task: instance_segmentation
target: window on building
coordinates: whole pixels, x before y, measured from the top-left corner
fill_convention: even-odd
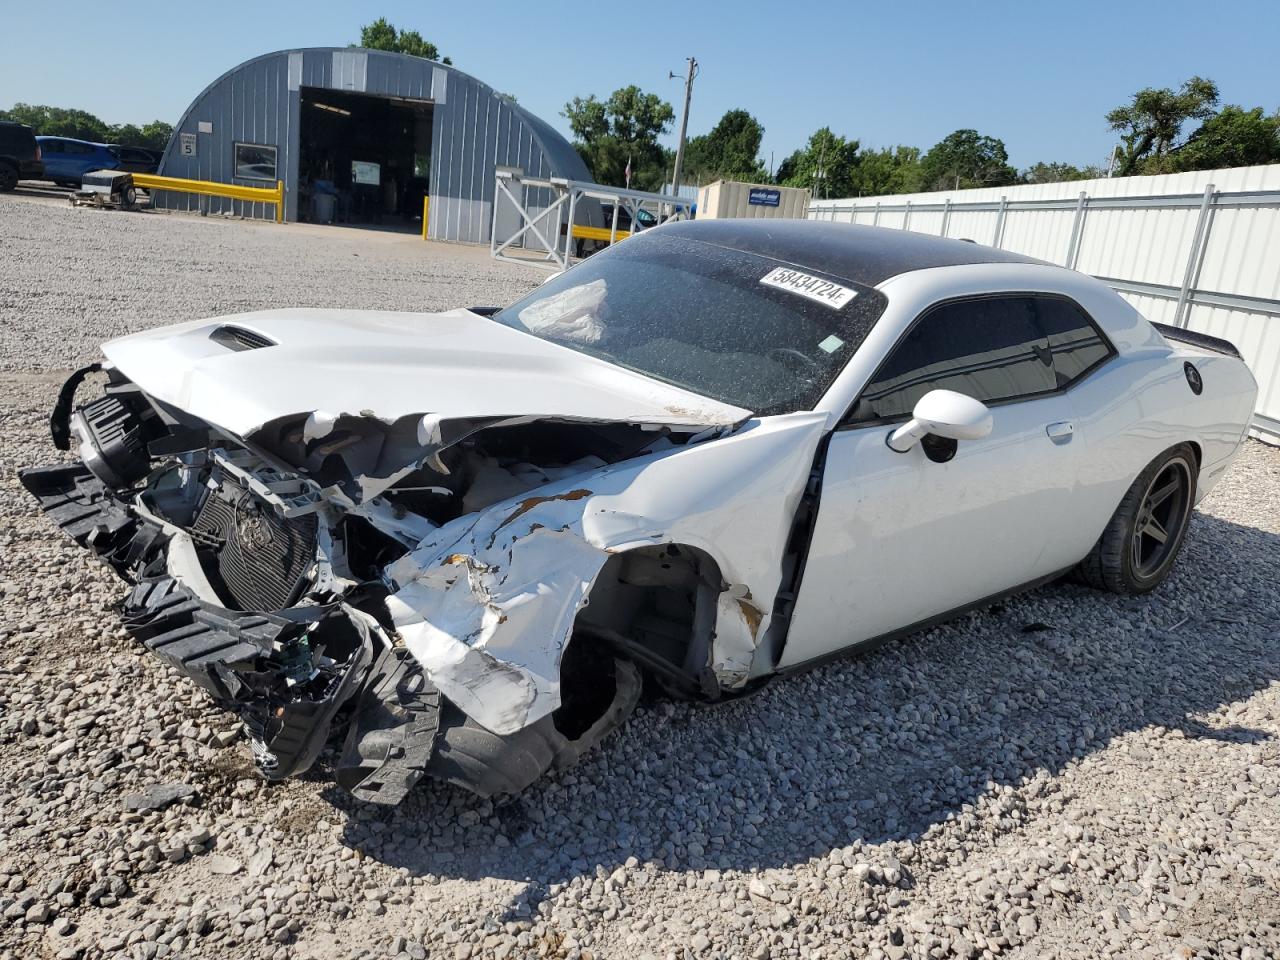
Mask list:
[[[236,142],[234,146],[234,178],[274,181],[278,179],[277,170],[277,148],[273,146]]]

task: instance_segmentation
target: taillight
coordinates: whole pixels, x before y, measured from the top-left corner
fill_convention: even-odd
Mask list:
[[[37,142],[36,147],[35,159],[38,161],[42,160],[42,153],[40,145]]]

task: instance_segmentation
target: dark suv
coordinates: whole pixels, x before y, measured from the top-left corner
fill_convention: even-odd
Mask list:
[[[39,148],[30,127],[10,121],[0,121],[0,192],[12,191],[20,179],[42,179],[44,175],[44,166]]]

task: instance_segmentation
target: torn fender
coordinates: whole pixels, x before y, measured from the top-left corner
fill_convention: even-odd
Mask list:
[[[400,634],[442,694],[493,733],[510,734],[551,713],[560,705],[559,663],[578,611],[610,554],[642,545],[676,543],[698,548],[716,560],[729,589],[721,600],[712,660],[727,687],[744,683],[757,640],[764,635],[780,582],[782,560],[795,515],[828,417],[807,412],[753,420],[731,436],[676,448],[599,469],[538,490],[538,495],[511,498],[442,526],[387,569],[390,613]]]

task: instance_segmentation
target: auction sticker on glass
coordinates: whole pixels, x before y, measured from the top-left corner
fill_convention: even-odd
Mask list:
[[[785,267],[778,267],[760,279],[761,283],[802,296],[835,309],[840,309],[856,296],[856,291],[827,280]]]

